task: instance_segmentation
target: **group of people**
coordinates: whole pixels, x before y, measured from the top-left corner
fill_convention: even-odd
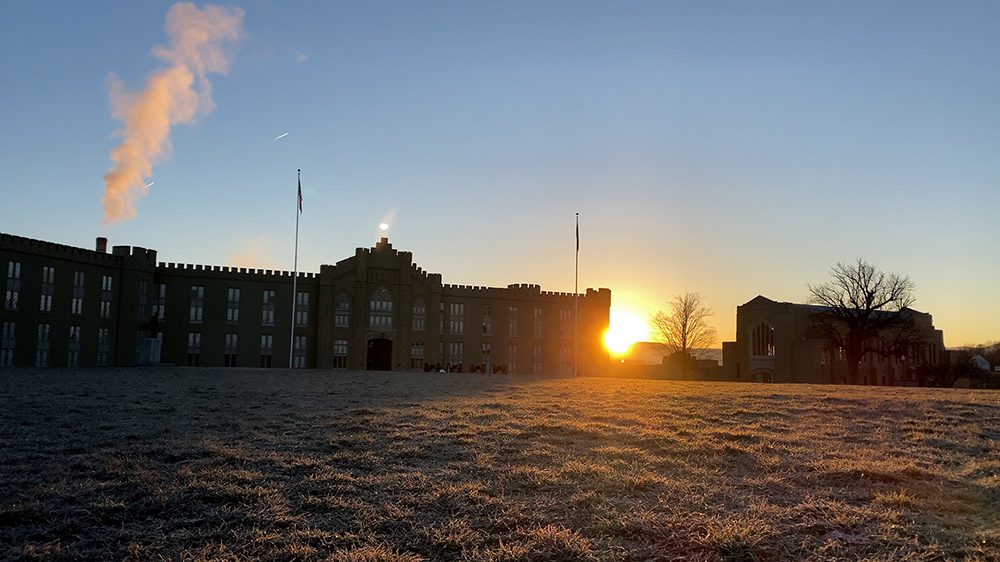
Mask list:
[[[439,363],[432,365],[426,362],[424,365],[424,372],[453,373],[462,373],[466,372],[488,374],[507,374],[507,369],[506,365],[489,365],[482,363],[476,365],[472,365],[468,371],[465,370],[465,366],[461,363],[454,364],[450,363],[443,365]]]

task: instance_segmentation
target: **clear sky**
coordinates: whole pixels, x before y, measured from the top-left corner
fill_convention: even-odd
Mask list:
[[[314,271],[375,243],[379,221],[390,222],[390,241],[447,282],[497,286],[528,281],[559,292],[573,290],[574,213],[581,213],[580,285],[613,289],[613,315],[646,317],[684,289],[703,293],[723,340],[735,337],[735,307],[760,294],[776,300],[804,301],[808,283],[824,282],[833,263],[864,257],[883,269],[909,275],[917,285],[915,308],[932,313],[949,346],[1000,339],[1000,33],[1000,2],[439,2],[242,2],[244,36],[227,75],[211,74],[215,110],[170,131],[171,153],[154,168],[148,195],[137,202],[135,219],[103,226],[101,199],[119,124],[110,112],[109,77],[114,73],[130,92],[143,89],[147,75],[165,66],[151,50],[168,42],[163,23],[172,2],[0,2],[0,191],[0,231],[89,248],[101,234],[112,243],[156,248],[162,261],[292,268],[296,169],[301,167],[304,198],[299,257],[300,270]]]

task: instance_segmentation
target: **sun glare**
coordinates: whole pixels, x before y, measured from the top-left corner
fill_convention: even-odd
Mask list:
[[[629,311],[612,308],[610,312],[610,324],[608,330],[604,333],[603,340],[604,346],[614,355],[625,355],[634,343],[641,341],[647,341],[649,337],[649,328],[646,322],[639,316]]]

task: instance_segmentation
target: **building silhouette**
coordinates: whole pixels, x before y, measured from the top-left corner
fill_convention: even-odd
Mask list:
[[[5,269],[4,304],[1,310],[0,367],[56,367],[127,366],[156,358],[167,364],[222,367],[287,367],[290,355],[295,368],[406,370],[438,370],[550,374],[573,374],[575,303],[579,304],[579,373],[592,374],[609,363],[600,338],[609,325],[610,289],[588,289],[576,299],[572,293],[543,292],[537,284],[514,284],[501,288],[444,284],[440,274],[426,272],[412,262],[412,253],[395,250],[386,238],[332,265],[322,265],[319,273],[299,273],[296,285],[295,333],[291,336],[293,276],[287,271],[157,262],[157,251],[140,247],[116,246],[108,254],[106,238],[98,238],[95,249],[90,250],[0,233],[0,263]]]
[[[723,364],[721,370],[723,379],[764,382],[790,382],[914,386],[919,384],[918,367],[947,364],[947,354],[943,342],[943,332],[935,328],[930,314],[908,309],[902,311],[913,324],[918,342],[894,353],[866,355],[860,367],[857,380],[850,380],[847,363],[842,351],[832,346],[815,324],[814,316],[822,307],[811,305],[774,301],[762,296],[758,296],[737,308],[736,342],[723,342]]]

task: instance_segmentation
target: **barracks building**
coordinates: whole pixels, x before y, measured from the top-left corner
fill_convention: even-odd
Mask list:
[[[4,302],[1,311],[0,367],[103,367],[156,363],[218,367],[288,367],[290,358],[295,368],[487,372],[531,374],[570,374],[574,373],[576,304],[579,311],[578,356],[582,375],[607,366],[609,358],[600,340],[609,323],[610,289],[587,289],[585,294],[548,292],[533,284],[513,284],[503,288],[443,284],[440,274],[426,272],[414,264],[411,253],[395,250],[386,238],[333,265],[322,265],[319,273],[299,273],[295,290],[295,333],[291,334],[293,277],[291,272],[256,269],[157,262],[156,250],[117,245],[108,254],[106,238],[98,238],[94,251],[0,233],[0,265],[3,269]]]

